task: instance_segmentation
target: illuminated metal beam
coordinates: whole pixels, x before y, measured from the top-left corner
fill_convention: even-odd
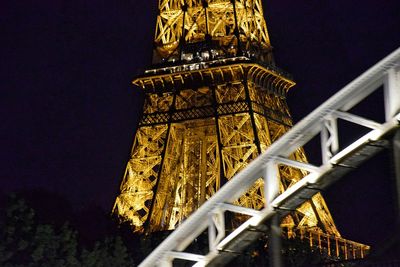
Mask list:
[[[346,112],[339,111],[335,111],[332,113],[334,117],[342,119],[347,121],[350,122],[373,129],[376,129],[380,127],[380,124],[374,121]]]
[[[252,186],[257,179],[263,176],[267,192],[276,190],[276,185],[266,178],[265,171],[276,164],[276,159],[286,158],[321,132],[324,121],[331,119],[334,114],[342,114],[350,109],[383,85],[386,94],[385,109],[386,121],[378,126],[374,124],[374,129],[334,156],[318,168],[289,188],[275,198],[265,201],[271,204],[252,216],[229,235],[220,241],[216,248],[221,250],[234,241],[238,241],[250,229],[256,229],[262,226],[263,222],[273,217],[282,208],[295,208],[304,201],[304,196],[311,197],[314,193],[315,188],[320,189],[327,187],[332,183],[331,178],[336,174],[340,179],[340,173],[337,168],[336,164],[355,154],[366,147],[372,142],[382,139],[387,133],[399,127],[400,121],[400,98],[391,99],[399,95],[400,85],[398,81],[400,64],[400,48],[399,48],[346,86],[296,125],[281,138],[271,145],[266,152],[254,160],[245,168],[237,174],[174,231],[138,266],[143,267],[172,266],[173,255],[188,258],[188,260],[198,262],[193,266],[204,266],[210,263],[221,255],[225,256],[227,254],[218,254],[214,250],[202,257],[198,255],[180,254],[199,235],[210,226],[209,220],[204,219],[219,212],[220,207],[226,203],[232,203],[236,200]],[[361,155],[363,161],[371,155]],[[359,244],[363,255],[364,248]],[[294,165],[288,160],[282,160],[288,163]]]
[[[316,172],[320,169],[318,167],[311,164],[294,160],[289,159],[284,157],[276,157],[275,159],[276,163],[285,165],[301,169],[311,172]]]

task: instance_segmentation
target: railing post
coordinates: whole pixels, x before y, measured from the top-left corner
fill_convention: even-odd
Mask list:
[[[224,213],[222,210],[218,210],[214,212],[209,214],[209,219],[208,217],[209,222],[208,231],[209,241],[208,239],[209,245],[209,249],[211,253],[211,251],[215,251],[217,250],[217,246],[225,236],[225,222]]]
[[[272,202],[278,195],[279,194],[280,180],[278,168],[276,162],[271,160],[266,163],[266,166],[264,170],[264,185],[265,203],[266,207],[270,206]]]
[[[330,241],[330,237],[331,236],[327,235],[327,243],[328,255],[330,258],[331,254],[331,250]]]
[[[322,252],[322,248],[321,235],[319,231],[318,232],[318,247],[320,251],[321,252]]]
[[[270,234],[269,238],[270,242],[270,247],[269,251],[270,257],[270,265],[273,267],[282,267],[282,253],[281,234],[280,219],[279,214],[275,214],[270,223]],[[264,172],[264,183],[265,205],[270,206],[273,200],[278,196],[279,192],[279,187],[280,183],[279,173],[277,164],[273,161],[269,161],[266,165]]]
[[[361,259],[365,258],[364,257],[364,247],[362,246],[360,247],[361,253]]]
[[[385,109],[385,113],[386,121],[388,121],[394,117],[394,116],[400,112],[400,71],[395,69],[394,67],[387,71],[386,77],[384,85],[384,91]]]
[[[338,130],[337,125],[337,119],[333,117],[324,120],[321,131],[321,145],[322,163],[325,164],[329,162],[330,158],[332,158],[332,156],[338,152],[339,148]]]
[[[336,257],[339,258],[340,254],[339,246],[338,241],[337,235],[336,237],[335,235],[335,239],[336,253]]]
[[[216,227],[214,223],[214,214],[210,213],[212,214],[207,215],[209,216],[208,219],[209,226],[208,227],[208,236],[209,250],[211,251],[215,251],[217,243],[216,240],[216,231],[217,233]]]
[[[172,261],[170,257],[165,257],[158,265],[158,267],[173,267],[173,265]]]

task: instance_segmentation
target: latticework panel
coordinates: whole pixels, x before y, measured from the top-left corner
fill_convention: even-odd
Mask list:
[[[209,121],[213,124],[204,126],[192,125],[188,130],[185,139],[185,150],[183,155],[184,159],[184,181],[186,184],[185,201],[184,203],[188,206],[184,215],[187,216],[201,205],[218,190],[220,186],[219,165],[219,156],[215,124],[214,120]]]
[[[222,155],[224,175],[229,181],[235,174],[245,167],[248,163],[257,157],[258,153],[257,146],[255,142],[254,132],[254,128],[251,121],[251,117],[249,113],[240,114],[220,117],[218,121],[219,125],[222,147]],[[261,178],[250,190],[240,197],[236,203],[237,205],[256,209],[260,209],[264,206],[263,197],[264,196],[263,189],[263,182]]]
[[[254,142],[254,131],[249,114],[243,113],[245,114],[240,114],[220,117],[218,121],[220,130],[222,149],[224,172],[225,177],[229,180],[239,171],[244,168],[247,164],[257,156],[257,148]]]
[[[191,89],[183,90],[178,92],[176,98],[176,103],[175,105],[177,110],[195,108],[193,107],[198,107],[211,106],[213,102],[212,93],[212,91],[207,87],[202,87],[195,90]]]
[[[145,102],[144,107],[144,114],[149,114],[156,113],[165,112],[169,111],[173,101],[173,95],[170,93],[166,93],[162,94],[146,94]]]
[[[327,233],[330,234],[340,237],[340,233],[337,229],[329,210],[324,199],[320,193],[318,193],[312,197],[312,203],[314,203],[316,211],[317,211],[319,217],[319,221],[320,221],[322,226],[322,230]]]
[[[296,214],[298,220],[294,228],[301,229],[308,229],[313,228],[318,231],[324,232],[337,237],[341,236],[336,227],[334,223],[333,219],[321,194],[317,192],[317,194],[313,196],[311,200],[306,202],[299,207]]]
[[[221,84],[216,87],[216,99],[217,103],[221,104],[226,103],[235,103],[240,101],[244,101],[246,97],[244,84],[240,81],[237,82]]]
[[[260,143],[260,147],[262,152],[266,151],[266,149],[270,146],[272,142],[271,140],[269,128],[267,120],[265,117],[258,114],[254,114],[254,118],[256,126],[258,137]]]
[[[165,143],[167,132],[167,125],[161,125],[152,127],[142,127],[137,131],[132,151],[131,158],[127,165],[126,171],[120,189],[121,193],[117,198],[115,203],[113,212],[119,216],[124,221],[129,221],[136,229],[140,231],[149,214],[150,209],[154,193],[154,189],[157,182],[158,174],[162,160],[162,153]]]
[[[165,157],[160,179],[155,198],[155,202],[152,210],[149,231],[157,231],[174,229],[179,223],[190,215],[195,210],[218,190],[220,186],[219,167],[219,152],[217,148],[217,140],[214,120],[197,120],[185,123],[178,123],[171,125]]]
[[[270,44],[266,24],[263,15],[261,0],[239,0],[235,1],[227,0],[159,0],[159,14],[157,18],[155,39],[154,39],[156,46],[155,57],[161,59],[173,58],[177,59],[179,55],[180,45],[202,42],[210,39],[215,42],[217,48],[204,53],[197,55],[205,59],[215,56],[231,56],[237,54],[239,43],[242,43],[242,49],[246,50],[249,54],[254,53],[259,49],[270,50]],[[191,52],[190,56],[186,56],[185,60],[192,60],[196,55]]]
[[[277,95],[271,92],[275,90],[266,90],[258,86],[254,83],[250,81],[248,84],[250,98],[253,103],[253,110],[256,112],[276,121],[286,125],[292,125],[292,123],[290,114],[289,109],[287,105],[285,97]]]
[[[150,227],[151,231],[164,230],[170,229],[169,227],[169,223],[174,206],[173,197],[172,199],[173,194],[178,189],[176,186],[177,182],[180,178],[179,175],[182,171],[181,160],[181,156],[183,152],[183,135],[185,132],[185,128],[175,124],[170,130],[166,150],[164,156],[164,163],[161,170],[159,184],[155,190],[156,196],[155,194],[154,202],[150,219]]]

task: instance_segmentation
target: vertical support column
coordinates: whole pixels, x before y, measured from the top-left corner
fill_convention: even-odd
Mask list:
[[[393,156],[394,162],[394,168],[396,187],[397,207],[396,206],[397,212],[397,224],[400,225],[400,130],[399,128],[396,132],[392,141]]]
[[[210,84],[210,89],[212,92],[213,99],[213,103],[215,122],[216,132],[217,136],[218,146],[219,163],[219,176],[220,182],[219,180],[219,185],[222,186],[227,182],[227,180],[225,176],[223,164],[224,164],[223,160],[223,156],[222,151],[223,153],[223,147],[220,129],[219,124],[219,118],[218,107],[219,105],[218,100],[216,94],[216,86],[212,85],[212,87]]]
[[[320,251],[321,254],[322,252],[322,248],[321,237],[321,233],[318,231],[317,235],[318,239],[318,247]]]
[[[270,206],[272,201],[278,196],[279,192],[279,190],[280,180],[278,167],[275,161],[269,160],[266,164],[263,177],[264,179],[264,185],[265,203],[266,207]]]
[[[282,259],[282,255],[281,248],[282,250],[281,234],[280,219],[278,214],[275,214],[271,221],[270,230],[270,248],[269,252],[270,256],[270,266],[275,267],[283,267]]]
[[[395,69],[396,68],[392,68],[387,71],[384,87],[385,114],[386,121],[390,120],[396,115],[400,112],[400,71]],[[397,219],[396,224],[400,226],[400,130],[397,130],[393,138],[392,142],[392,146],[394,167],[396,191],[397,205],[396,210],[397,214]]]
[[[225,236],[225,222],[224,213],[222,210],[218,210],[214,213],[209,215],[208,219],[209,219],[208,235],[209,239],[208,241],[209,243],[209,251],[212,252],[216,252],[217,250],[217,246]]]
[[[399,71],[394,68],[392,68],[387,71],[384,87],[385,114],[386,121],[388,121],[394,117],[392,116],[394,116],[400,112],[400,71]]]
[[[187,6],[185,0],[184,3],[182,6],[183,15],[182,22],[182,34],[180,38],[179,49],[179,60],[182,61],[183,46],[184,46],[186,41],[185,38],[186,37],[185,30],[185,22],[187,10]]]
[[[326,235],[327,239],[327,246],[328,254],[329,258],[331,255],[331,251],[330,240],[330,236],[328,235]]]
[[[158,267],[173,267],[172,260],[171,261],[170,257],[165,257],[162,261],[161,260],[157,266]]]
[[[238,44],[237,48],[238,48],[237,54],[240,55],[242,55],[243,54],[241,44],[240,36],[240,32],[238,26],[237,12],[236,7],[236,0],[231,0],[231,3],[233,6],[234,15],[235,25],[234,33],[237,39]]]
[[[203,131],[201,135],[201,154],[200,158],[201,162],[200,169],[200,200],[198,206],[200,207],[206,200],[206,190],[207,176],[206,178],[207,170],[207,136],[204,131]]]
[[[281,235],[280,218],[278,213],[271,219],[269,240],[270,244],[269,248],[270,260],[270,266],[277,267],[283,267],[281,251],[282,249],[281,239]],[[277,164],[273,161],[269,161],[266,165],[264,173],[264,190],[266,206],[270,206],[272,201],[276,198],[279,193],[279,172]]]
[[[208,217],[208,225],[209,223],[208,230],[208,235],[209,251],[215,251],[216,249],[216,238],[217,232],[216,227],[214,223],[214,214],[209,214]]]
[[[338,240],[338,239],[335,235],[335,243],[336,253],[336,257],[339,257],[340,255],[339,247]]]
[[[327,164],[332,156],[339,150],[339,144],[337,123],[337,119],[335,118],[329,118],[324,121],[323,127],[321,131],[321,146],[322,162],[323,164]]]
[[[244,76],[243,84],[245,88],[246,100],[247,103],[249,108],[249,113],[252,125],[254,138],[254,142],[257,148],[257,151],[260,156],[262,152],[261,150],[261,146],[258,134],[258,131],[254,116],[255,116],[254,113],[252,100],[250,95],[250,91],[248,83],[248,73],[246,72]]]
[[[202,0],[202,5],[204,10],[206,29],[206,41],[211,40],[211,35],[210,37],[209,32],[208,15],[207,9],[208,7],[208,1],[206,0]]]

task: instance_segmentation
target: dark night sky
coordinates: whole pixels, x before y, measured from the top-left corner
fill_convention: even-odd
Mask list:
[[[83,1],[4,1],[0,5],[1,47],[1,96],[0,100],[1,124],[0,138],[1,146],[1,189],[3,193],[24,189],[38,189],[56,193],[67,199],[77,210],[98,204],[107,212],[111,209],[123,173],[142,106],[143,96],[139,90],[130,86],[130,81],[150,64],[157,0]],[[377,1],[284,1],[270,0],[263,4],[277,65],[293,74],[298,84],[287,98],[296,122],[349,82],[400,45],[400,0]],[[341,233],[350,239],[374,244],[381,240],[381,236],[390,232],[393,215],[386,215],[394,210],[389,179],[389,156],[385,154],[336,185],[324,195]],[[374,106],[373,98],[369,108]]]

